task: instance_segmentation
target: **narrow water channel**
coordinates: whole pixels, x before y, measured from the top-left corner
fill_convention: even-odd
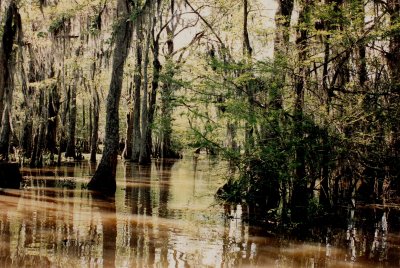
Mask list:
[[[276,235],[273,229],[265,228],[261,225],[253,226],[245,219],[249,217],[246,207],[238,206],[221,206],[214,201],[214,193],[223,182],[225,167],[223,163],[213,163],[208,160],[183,159],[176,162],[163,163],[155,162],[150,166],[140,166],[130,163],[119,162],[117,173],[117,191],[114,199],[95,196],[84,187],[96,167],[86,162],[74,163],[60,168],[30,169],[25,167],[22,171],[26,179],[22,190],[2,190],[0,196],[0,267],[234,267],[400,267],[400,245],[399,214],[397,208],[369,208],[366,213],[353,209],[348,210],[347,228],[341,229],[322,226],[326,235],[321,235],[302,240]]]

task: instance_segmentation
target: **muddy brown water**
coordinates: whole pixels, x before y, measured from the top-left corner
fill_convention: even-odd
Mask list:
[[[183,159],[174,163],[154,163],[150,166],[140,166],[130,163],[119,162],[117,173],[117,191],[114,199],[97,197],[84,187],[96,167],[86,162],[71,163],[67,166],[41,169],[23,168],[24,186],[23,190],[2,190],[0,196],[0,267],[288,267],[400,267],[400,232],[398,228],[399,214],[397,208],[371,208],[369,213],[363,215],[350,208],[345,230],[328,229],[327,236],[302,240],[275,235],[273,230],[249,224],[242,215],[248,214],[246,207],[219,205],[214,199],[214,193],[223,182],[226,166],[222,163],[212,163],[208,160]]]

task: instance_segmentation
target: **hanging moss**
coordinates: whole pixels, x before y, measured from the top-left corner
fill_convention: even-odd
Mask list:
[[[48,30],[49,32],[50,33],[54,35],[58,35],[64,28],[66,25],[66,23],[69,23],[71,18],[73,17],[72,14],[64,13],[62,13],[51,22]]]

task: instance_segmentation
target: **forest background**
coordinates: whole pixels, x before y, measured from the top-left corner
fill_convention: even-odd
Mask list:
[[[261,206],[280,218],[301,221],[305,215],[324,213],[353,198],[368,203],[388,203],[398,201],[399,190],[400,106],[400,4],[394,0],[297,0],[262,1],[258,0],[209,1],[195,0],[73,0],[2,0],[0,4],[1,11],[0,80],[0,155],[3,162],[17,162],[35,167],[62,164],[63,157],[81,160],[84,153],[90,154],[90,161],[96,161],[96,153],[102,152],[102,158],[88,188],[112,194],[115,190],[115,173],[118,153],[128,161],[149,164],[153,158],[179,158],[183,152],[205,152],[228,160],[230,166],[226,181],[217,194],[221,199],[231,202],[244,202]]]

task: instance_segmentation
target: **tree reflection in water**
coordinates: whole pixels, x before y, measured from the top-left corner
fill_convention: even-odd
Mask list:
[[[318,228],[323,231],[313,230],[307,241],[277,234],[275,229],[252,225],[247,222],[251,210],[245,206],[216,205],[213,195],[220,185],[228,165],[195,159],[196,163],[187,159],[176,162],[156,162],[148,166],[141,166],[131,163],[120,163],[117,172],[117,190],[115,198],[98,197],[84,188],[96,166],[85,163],[50,169],[22,169],[26,179],[23,190],[2,190],[0,197],[0,267],[26,266],[49,267],[236,267],[323,267],[328,266],[397,267],[400,261],[399,223],[398,208],[348,209],[347,230],[338,228],[334,223]]]

